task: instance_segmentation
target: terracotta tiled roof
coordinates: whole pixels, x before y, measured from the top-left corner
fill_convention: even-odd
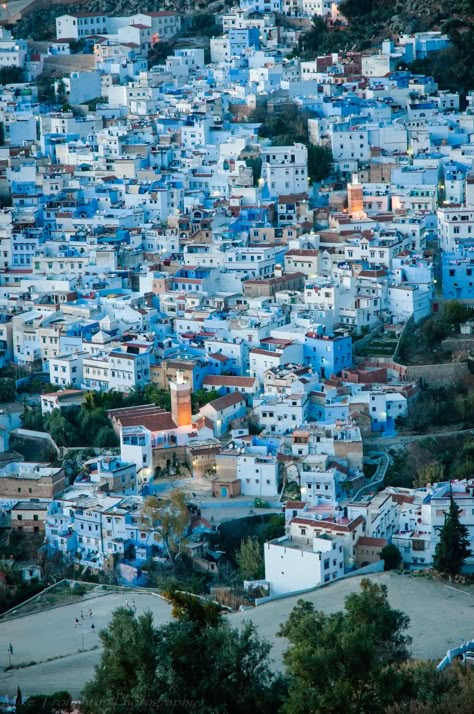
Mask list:
[[[292,518],[291,523],[311,526],[323,530],[330,530],[340,532],[352,532],[360,525],[365,522],[364,516],[359,516],[349,523],[345,523],[330,521],[319,521],[302,517]]]
[[[387,539],[380,538],[376,538],[361,536],[357,541],[356,546],[362,546],[385,547],[388,543]]]
[[[221,411],[231,406],[245,401],[244,397],[238,392],[234,392],[209,402],[208,406],[210,406],[216,411]]]

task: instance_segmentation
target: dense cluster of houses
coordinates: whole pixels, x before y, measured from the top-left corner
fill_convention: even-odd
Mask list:
[[[439,239],[445,297],[472,298],[474,247],[474,95],[462,112],[458,94],[439,90],[434,80],[398,67],[446,47],[449,39],[439,32],[419,33],[384,42],[377,52],[336,53],[309,61],[289,57],[314,14],[343,23],[335,2],[312,0],[243,0],[220,17],[222,35],[211,39],[209,56],[192,41],[180,41],[163,63],[148,68],[147,54],[161,42],[179,36],[183,19],[173,11],[147,12],[125,17],[73,13],[56,18],[56,38],[45,50],[0,30],[0,66],[22,68],[25,82],[1,86],[0,209],[0,368],[13,363],[26,372],[46,374],[57,390],[41,397],[43,415],[82,403],[86,391],[131,393],[151,383],[171,393],[171,411],[149,404],[110,411],[109,418],[120,440],[120,455],[105,454],[87,461],[72,485],[66,486],[63,472],[43,463],[10,462],[0,473],[3,516],[17,529],[44,531],[49,545],[92,567],[107,568],[132,545],[138,560],[147,558],[157,538],[140,520],[142,499],[157,472],[175,473],[180,464],[217,499],[251,497],[277,503],[290,480],[301,484],[301,502],[287,504],[287,537],[265,545],[266,576],[274,592],[302,589],[340,577],[355,566],[372,562],[388,540],[399,545],[406,565],[429,565],[446,502],[445,485],[414,491],[388,489],[359,503],[346,501],[364,483],[362,438],[373,432],[391,432],[418,388],[392,364],[354,361],[353,340],[381,327],[397,333],[410,317],[417,321],[429,315],[434,292],[433,243]],[[282,114],[295,108],[308,113],[308,143],[275,144],[259,135],[257,116]],[[315,145],[332,151],[332,179],[311,182],[307,158]],[[50,76],[54,97],[40,101],[35,80],[42,72]],[[193,413],[191,395],[199,389],[219,394]],[[20,426],[1,413],[2,451],[8,452],[8,430]],[[470,484],[456,486],[455,499],[473,502]],[[190,520],[198,542],[210,526]],[[464,508],[467,525],[474,509]]]
[[[350,501],[342,508],[336,500],[323,504],[319,498],[316,506],[311,499],[286,503],[287,535],[265,543],[265,576],[272,595],[301,591],[329,583],[354,571],[365,567],[382,569],[381,552],[390,543],[396,545],[402,557],[402,567],[418,570],[430,567],[450,502],[451,494],[460,512],[460,521],[468,530],[470,539],[474,541],[474,481],[466,480],[453,483],[435,483],[419,489],[388,487],[373,495]]]

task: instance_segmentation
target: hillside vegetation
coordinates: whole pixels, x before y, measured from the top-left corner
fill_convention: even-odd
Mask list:
[[[218,0],[211,2],[204,0],[196,2],[189,0],[147,0],[143,2],[139,0],[81,0],[73,5],[61,4],[53,5],[45,9],[33,10],[26,15],[12,27],[15,37],[28,38],[35,40],[50,40],[56,37],[55,19],[61,15],[79,12],[102,12],[107,15],[131,15],[135,13],[150,11],[174,11],[180,13],[185,18],[201,15],[212,17],[211,13],[222,11],[225,5],[229,4],[228,0]]]
[[[465,93],[474,88],[474,0],[451,0],[444,2],[437,0],[343,0],[339,8],[348,21],[348,26],[329,28],[319,17],[313,20],[313,29],[302,38],[297,53],[308,59],[317,55],[342,50],[365,50],[378,45],[385,39],[397,39],[401,34],[433,30],[439,30],[449,35],[452,43],[450,47],[437,53],[433,53],[429,58],[416,62],[410,67],[413,71],[433,75],[442,89],[451,89]]]
[[[450,47],[415,63],[410,67],[413,71],[433,75],[442,89],[450,89],[465,93],[474,88],[474,0],[343,0],[340,6],[341,11],[348,21],[348,26],[328,27],[322,18],[314,17],[312,30],[301,38],[294,54],[305,59],[311,59],[318,55],[344,50],[361,51],[377,46],[386,38],[396,39],[403,33],[411,33],[430,30],[439,30],[448,34],[452,42]],[[82,12],[100,12],[126,15],[145,10],[174,10],[186,17],[200,15],[204,19],[214,19],[224,8],[237,4],[229,0],[201,1],[183,0],[148,0],[145,4],[139,0],[85,0],[73,8]],[[55,18],[62,14],[71,12],[71,5],[55,5],[46,9],[34,11],[27,15],[15,25],[14,32],[17,37],[25,37],[37,40],[52,39],[55,35]],[[213,20],[211,34],[197,22],[187,23],[187,35],[215,34],[218,29]],[[279,22],[286,22],[281,16]]]

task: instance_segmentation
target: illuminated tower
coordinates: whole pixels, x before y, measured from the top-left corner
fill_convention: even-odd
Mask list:
[[[349,214],[353,214],[363,212],[363,186],[357,183],[353,183],[347,185],[348,191],[348,210]]]
[[[176,375],[176,380],[170,381],[171,409],[172,417],[178,427],[191,425],[192,416],[191,399],[191,385],[184,381],[184,374],[182,370],[177,370]]]

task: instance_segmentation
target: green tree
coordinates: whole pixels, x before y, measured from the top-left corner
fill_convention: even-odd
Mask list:
[[[214,390],[209,391],[202,389],[192,393],[191,397],[192,401],[192,407],[194,412],[198,410],[210,402],[220,397],[221,396],[218,391]]]
[[[436,546],[435,553],[433,560],[433,567],[442,573],[451,577],[459,573],[464,564],[465,560],[471,553],[469,546],[470,542],[468,529],[460,521],[460,509],[455,502],[451,491],[449,509],[445,515],[444,523],[440,533],[440,540]]]
[[[25,408],[22,417],[22,422],[23,428],[32,430],[41,431],[45,431],[44,419],[40,407],[31,407],[25,406]]]
[[[185,492],[175,488],[171,493],[168,501],[163,501],[154,496],[146,497],[142,510],[142,520],[145,526],[151,527],[160,537],[170,561],[174,561],[186,540],[187,532],[190,520],[190,513],[187,507]]]
[[[256,538],[249,537],[241,542],[241,544],[235,555],[241,577],[244,580],[257,580],[264,577],[264,561],[262,553],[262,546]]]
[[[451,325],[458,326],[462,323],[470,319],[474,316],[474,311],[472,308],[468,307],[457,301],[453,300],[445,303],[443,307],[442,319]]]
[[[424,488],[429,483],[435,483],[441,481],[444,476],[444,465],[440,460],[433,459],[426,463],[417,466],[416,476],[413,485],[418,488]]]
[[[336,46],[342,47],[343,43],[343,35],[338,33],[337,36],[329,31],[326,21],[321,16],[314,16],[312,20],[312,25],[309,31],[303,34],[299,40],[297,49],[294,54],[301,55],[303,59],[310,59],[336,50]]]
[[[245,159],[246,166],[252,169],[253,181],[253,185],[254,187],[258,186],[261,176],[262,166],[262,159],[259,157],[250,157]]]
[[[176,591],[166,594],[171,601],[173,606],[172,613],[174,618],[178,620],[188,620],[196,623],[203,627],[211,625],[216,626],[222,623],[222,608],[214,602],[201,600],[201,599],[187,593]]]
[[[448,668],[440,672],[435,669],[432,662],[410,662],[409,673],[412,680],[412,696],[408,699],[388,707],[385,714],[444,714],[454,712],[458,714],[470,714],[472,710],[472,703],[474,699],[474,668],[458,663],[454,663]]]
[[[282,536],[285,534],[285,518],[284,514],[278,514],[271,516],[263,530],[262,537],[263,542],[269,541]]]
[[[384,559],[384,570],[388,571],[400,568],[402,564],[402,556],[400,551],[395,544],[387,544],[381,551],[380,556],[383,561]]]
[[[17,714],[59,714],[63,712],[72,712],[72,696],[67,691],[59,691],[49,695],[45,695],[41,694],[28,697],[25,703],[20,704],[16,709]]]
[[[82,693],[81,710],[88,714],[145,714],[147,701],[151,703],[158,695],[156,687],[156,671],[158,664],[157,633],[153,625],[153,615],[148,612],[136,618],[131,609],[122,607],[115,610],[110,625],[100,633],[103,649],[101,660],[96,669],[94,679],[86,685]]]
[[[308,118],[314,115],[300,109],[294,102],[290,101],[271,113],[268,109],[259,108],[255,121],[263,121],[259,131],[259,135],[264,138],[270,138],[272,141],[272,145],[281,145],[292,144],[296,142],[308,144]]]
[[[10,378],[0,378],[0,402],[9,402],[14,401],[16,397],[15,380]]]
[[[111,425],[106,425],[101,428],[93,438],[93,444],[99,448],[112,447],[118,446],[119,442],[118,438]]]
[[[187,714],[191,711],[197,714],[266,714],[279,710],[278,692],[269,664],[270,644],[259,639],[252,624],[247,623],[241,629],[233,628],[222,617],[213,604],[176,593],[169,596],[173,604],[174,620],[155,629],[150,612],[137,618],[131,610],[123,608],[115,611],[109,629],[100,634],[105,649],[93,680],[87,684],[82,694],[81,710],[88,714],[153,714],[164,711],[171,711],[175,714]]]
[[[48,416],[46,420],[46,429],[58,446],[62,446],[73,445],[77,439],[77,430],[74,424],[66,419],[59,409],[54,409]]]
[[[289,695],[283,711],[287,714],[305,714],[309,712],[323,712],[327,714],[375,714],[384,712],[386,707],[402,696],[407,680],[401,665],[408,660],[410,639],[405,634],[408,624],[408,617],[401,612],[391,608],[388,602],[386,586],[364,579],[361,583],[361,592],[349,595],[345,601],[345,611],[328,615],[315,609],[311,603],[300,600],[285,624],[281,626],[279,634],[288,638],[290,647],[283,657],[290,677]]]
[[[308,144],[308,174],[312,181],[318,182],[330,176],[332,165],[332,152],[328,147],[310,144]]]
[[[19,67],[11,66],[5,66],[0,68],[0,84],[4,85],[7,84],[12,84],[21,83],[25,81],[25,75],[23,69]]]
[[[167,57],[173,53],[173,44],[169,42],[165,41],[157,41],[153,46],[149,52],[148,59],[148,63],[150,68],[158,64],[165,64]]]

